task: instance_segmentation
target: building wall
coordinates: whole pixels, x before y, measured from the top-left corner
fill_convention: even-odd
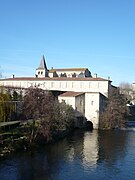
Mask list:
[[[85,94],[81,94],[83,95],[76,96],[75,99],[75,109],[81,113],[81,114],[85,116]]]
[[[86,93],[85,96],[85,116],[87,120],[92,122],[93,123],[93,127],[94,129],[98,129],[99,121],[99,105],[100,97],[100,93]]]
[[[59,96],[58,98],[61,103],[63,99],[67,104],[72,105],[73,108],[87,119],[87,121],[91,121],[93,123],[93,127],[94,129],[98,129],[99,125],[99,118],[101,111],[102,113],[106,104],[105,103],[106,101],[106,97],[99,93],[84,93],[84,94],[76,96],[77,97],[63,97]]]
[[[67,78],[67,80],[55,80],[50,78],[49,80],[40,80],[35,78],[35,80],[14,80],[13,78],[13,81],[9,80],[11,81],[6,80],[0,81],[0,84],[4,86],[9,86],[23,88],[27,88],[31,86],[36,86],[45,90],[49,90],[64,91],[84,92],[99,92],[103,94],[104,96],[108,97],[108,92],[109,88],[108,81],[90,81],[70,80],[70,82]]]
[[[58,98],[59,102],[62,102],[64,100],[66,104],[68,104],[72,106],[75,111],[75,115],[76,119],[75,118],[74,123],[75,127],[79,128],[83,128],[84,126],[85,121],[86,123],[85,112],[85,94],[83,94],[81,95],[73,96],[69,97],[61,96],[61,94]]]
[[[100,116],[100,114],[105,111],[105,109],[107,105],[107,97],[106,97],[101,94],[100,94],[100,98],[99,99],[100,101],[99,101],[99,116]],[[99,117],[100,118],[100,117]]]
[[[40,78],[41,77],[45,77],[46,73],[47,72],[43,69],[37,69],[36,72],[36,76]]]
[[[75,109],[75,97],[62,97],[58,96],[59,103],[60,102],[64,101],[67,105],[68,104],[70,105],[74,108],[72,109]]]

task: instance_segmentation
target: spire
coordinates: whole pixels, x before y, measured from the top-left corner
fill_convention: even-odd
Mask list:
[[[47,71],[47,67],[45,61],[44,55],[43,54],[41,61],[40,60],[40,64],[38,68],[39,69],[46,69]]]

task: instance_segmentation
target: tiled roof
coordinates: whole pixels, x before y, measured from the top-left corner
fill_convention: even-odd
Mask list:
[[[65,68],[63,69],[50,69],[49,72],[52,70],[57,71],[63,71],[61,72],[66,71],[84,71],[88,69],[89,68]]]
[[[15,78],[0,79],[0,81],[108,81],[112,82],[110,80],[101,78],[100,77],[94,78],[84,77],[80,78],[76,77],[70,77],[72,78],[68,77],[52,77],[54,78],[45,77],[41,78],[37,77],[13,77]]]
[[[73,97],[78,96],[84,94],[99,94],[105,97],[104,95],[99,92],[78,92],[68,91],[59,95],[61,97]]]
[[[58,96],[60,97],[74,97],[85,93],[81,92],[73,92],[69,91],[64,93],[60,95]]]

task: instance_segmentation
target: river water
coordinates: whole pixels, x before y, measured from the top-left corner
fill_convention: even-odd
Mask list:
[[[135,179],[135,131],[131,130],[126,130],[104,131],[99,131],[93,130],[92,132],[88,131],[84,131],[78,130],[76,131],[68,137],[54,144],[48,145],[35,152],[31,153],[25,152],[15,154],[9,157],[5,160],[0,161],[0,180],[90,180],[102,180],[109,179],[122,180],[126,179],[130,180]]]

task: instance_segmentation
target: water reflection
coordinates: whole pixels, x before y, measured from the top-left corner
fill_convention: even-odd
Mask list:
[[[118,158],[123,158],[125,155],[126,150],[127,136],[127,131],[119,131],[115,130],[117,131],[99,131],[98,141],[99,145],[99,162],[105,162],[106,165],[110,166],[114,164],[116,160],[120,159]]]
[[[93,131],[92,133],[88,132],[84,133],[83,148],[83,164],[84,168],[96,168],[97,166],[97,162],[99,157],[98,156],[98,151],[99,147],[98,142],[98,131]]]
[[[47,147],[40,149],[40,151],[31,153],[20,153],[13,156],[4,161],[1,161],[0,166],[0,179],[8,180],[13,179],[30,180],[30,179],[34,180],[61,179],[89,179],[90,176],[93,179],[101,179],[105,177],[110,173],[112,178],[115,173],[120,174],[120,168],[122,167],[120,163],[124,163],[124,159],[126,155],[127,149],[127,145],[126,147],[128,134],[124,131],[94,131],[90,132],[76,131],[70,136],[52,145],[48,145]]]

